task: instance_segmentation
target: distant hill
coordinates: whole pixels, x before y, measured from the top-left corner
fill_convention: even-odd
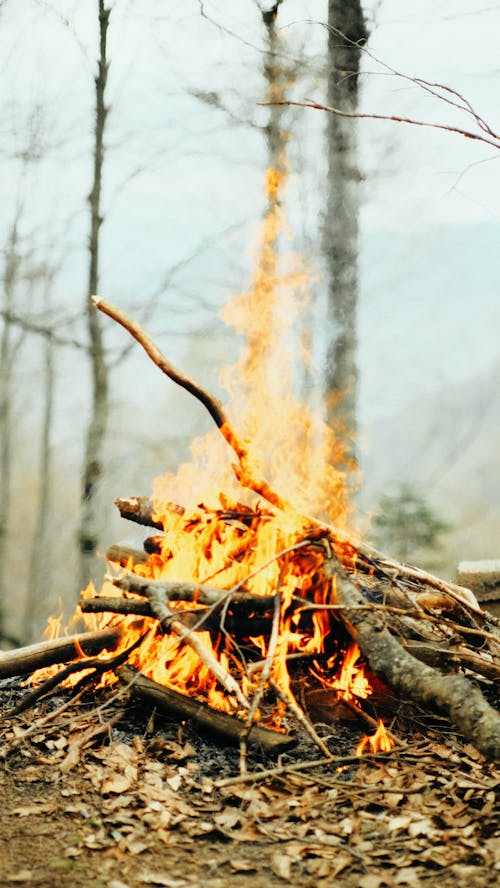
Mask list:
[[[445,559],[448,570],[452,572],[457,561],[465,559],[500,557],[500,360],[485,373],[463,384],[439,388],[432,398],[419,398],[397,414],[375,422],[366,430],[362,447],[363,490],[360,503],[368,511],[375,511],[381,494],[393,492],[402,480],[412,481],[427,496],[439,515],[455,526],[449,536]]]
[[[362,421],[370,423],[380,416],[400,413],[406,406],[422,397],[434,400],[441,388],[466,381],[487,372],[492,363],[500,359],[500,228],[497,224],[477,223],[424,229],[365,232],[362,241],[360,259],[361,279],[358,323],[360,380],[360,414]]]

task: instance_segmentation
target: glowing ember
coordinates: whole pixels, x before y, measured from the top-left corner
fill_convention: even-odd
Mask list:
[[[357,644],[352,644],[348,649],[341,662],[338,674],[331,678],[327,677],[326,670],[313,672],[325,688],[330,688],[336,692],[340,698],[348,701],[356,698],[365,699],[372,694],[372,688],[366,674],[364,667],[360,662],[361,653]],[[326,669],[334,670],[338,659],[334,657],[327,661]]]

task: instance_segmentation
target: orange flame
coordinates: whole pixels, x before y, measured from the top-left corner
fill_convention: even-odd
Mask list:
[[[156,480],[153,487],[154,517],[165,531],[154,539],[158,550],[144,563],[128,565],[138,576],[215,585],[222,590],[242,587],[256,596],[274,596],[279,589],[281,606],[278,638],[270,678],[287,694],[291,688],[287,659],[290,653],[319,654],[332,651],[332,618],[324,609],[302,614],[296,607],[296,598],[320,604],[331,603],[331,586],[321,575],[322,553],[311,549],[286,554],[303,534],[307,513],[314,512],[347,529],[349,509],[344,472],[332,466],[342,462],[343,445],[297,395],[302,381],[300,370],[308,360],[303,344],[307,331],[304,319],[312,279],[302,263],[289,253],[283,257],[282,245],[290,235],[283,209],[283,196],[288,174],[285,154],[266,174],[267,207],[262,227],[256,267],[249,290],[232,299],[222,313],[224,320],[246,339],[239,361],[222,375],[230,400],[227,413],[248,449],[248,463],[296,507],[276,515],[272,508],[239,486],[229,467],[233,455],[217,430],[192,443],[192,461],[180,467],[179,471]],[[166,686],[205,699],[212,707],[237,714],[240,707],[233,695],[222,691],[213,675],[194,650],[173,634],[164,635],[157,621],[146,618],[153,630],[128,661],[149,677]],[[347,651],[338,675],[331,679],[325,674],[335,668],[338,654],[327,662],[327,670],[313,673],[343,699],[365,698],[372,692],[355,644]],[[206,630],[195,632],[209,654],[238,679],[245,695],[250,696],[258,688],[259,676],[245,674],[240,653],[226,632],[214,637]],[[117,653],[128,648],[144,630],[145,619],[134,616],[82,616],[85,626],[93,629],[118,624],[123,632]],[[171,611],[195,610],[200,606],[195,602],[170,602]],[[266,657],[269,640],[261,636],[249,639]],[[117,587],[105,582],[100,594],[117,596]],[[276,705],[273,724],[278,724],[283,704]],[[93,598],[97,591],[90,585],[81,596]],[[104,675],[102,683],[114,681],[114,676]]]
[[[383,752],[388,752],[394,747],[395,743],[386,730],[382,720],[379,720],[375,735],[362,737],[356,748],[355,753],[356,756],[362,756],[368,746],[370,753]]]

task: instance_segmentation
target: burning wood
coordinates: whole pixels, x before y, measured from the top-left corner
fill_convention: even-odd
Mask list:
[[[131,687],[132,695],[169,713],[173,713],[184,719],[189,719],[209,733],[223,739],[228,743],[238,746],[243,739],[270,755],[277,755],[293,748],[296,744],[295,738],[254,724],[247,726],[242,721],[207,706],[199,701],[154,682],[129,667],[124,666],[118,672],[120,679]]]
[[[28,675],[38,669],[72,660],[80,656],[87,657],[101,652],[105,649],[111,651],[116,648],[120,637],[120,629],[111,627],[106,629],[53,639],[38,643],[22,648],[7,652],[0,652],[0,678]]]
[[[394,742],[365,709],[377,675],[397,695],[444,714],[486,756],[500,759],[500,717],[464,673],[495,683],[500,679],[500,633],[494,619],[481,609],[474,595],[467,589],[385,556],[335,526],[315,520],[290,503],[264,479],[249,446],[240,440],[221,405],[205,391],[174,369],[147,335],[128,315],[96,297],[95,306],[129,330],[161,371],[196,397],[206,408],[238,461],[233,467],[239,485],[252,495],[252,506],[220,493],[215,506],[183,507],[161,497],[121,499],[116,502],[123,517],[162,531],[148,547],[149,557],[114,548],[109,557],[121,572],[108,578],[99,596],[92,588],[82,593],[82,614],[105,614],[100,624],[123,633],[117,651],[130,650],[127,663],[144,674],[133,686],[168,701],[169,693],[158,692],[158,684],[181,694],[198,712],[200,699],[227,717],[242,746],[260,731],[264,707],[270,724],[278,729],[285,707],[301,720],[325,756],[330,754],[295,699],[291,657],[296,654],[310,681],[325,689],[378,729],[373,744]],[[268,751],[285,742],[278,732],[276,742],[264,746]]]

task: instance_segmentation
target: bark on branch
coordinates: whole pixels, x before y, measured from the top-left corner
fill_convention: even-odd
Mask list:
[[[339,614],[350,634],[357,642],[371,669],[401,696],[417,702],[425,708],[432,708],[445,714],[457,729],[486,756],[494,760],[500,760],[500,715],[486,701],[477,687],[461,674],[444,674],[416,659],[392,636],[380,615],[363,613],[358,608],[364,601],[360,593],[348,579],[338,573],[334,565],[330,564],[328,568],[330,574],[336,576],[335,599],[346,608]]]
[[[110,651],[115,649],[121,634],[116,627],[103,630],[75,635],[43,642],[6,652],[0,654],[0,678],[30,674],[37,669],[56,664],[63,663],[79,658],[82,651],[85,656],[95,655],[106,649]]]
[[[221,737],[227,742],[238,745],[243,739],[270,755],[278,755],[291,749],[298,743],[295,739],[287,735],[254,724],[251,728],[237,718],[216,710],[199,701],[158,684],[127,666],[118,669],[118,675],[123,682],[131,685],[132,694],[142,700],[167,712],[175,714],[181,718],[191,720],[199,727],[210,733]]]
[[[139,342],[155,365],[168,377],[195,397],[205,407],[223,436],[238,458],[238,465],[233,467],[236,475],[241,484],[266,500],[279,509],[291,508],[289,504],[278,495],[264,479],[259,478],[255,475],[248,449],[240,440],[228,419],[220,402],[200,386],[177,370],[166,358],[151,338],[133,319],[120,309],[97,296],[92,296],[94,306],[121,325]]]

